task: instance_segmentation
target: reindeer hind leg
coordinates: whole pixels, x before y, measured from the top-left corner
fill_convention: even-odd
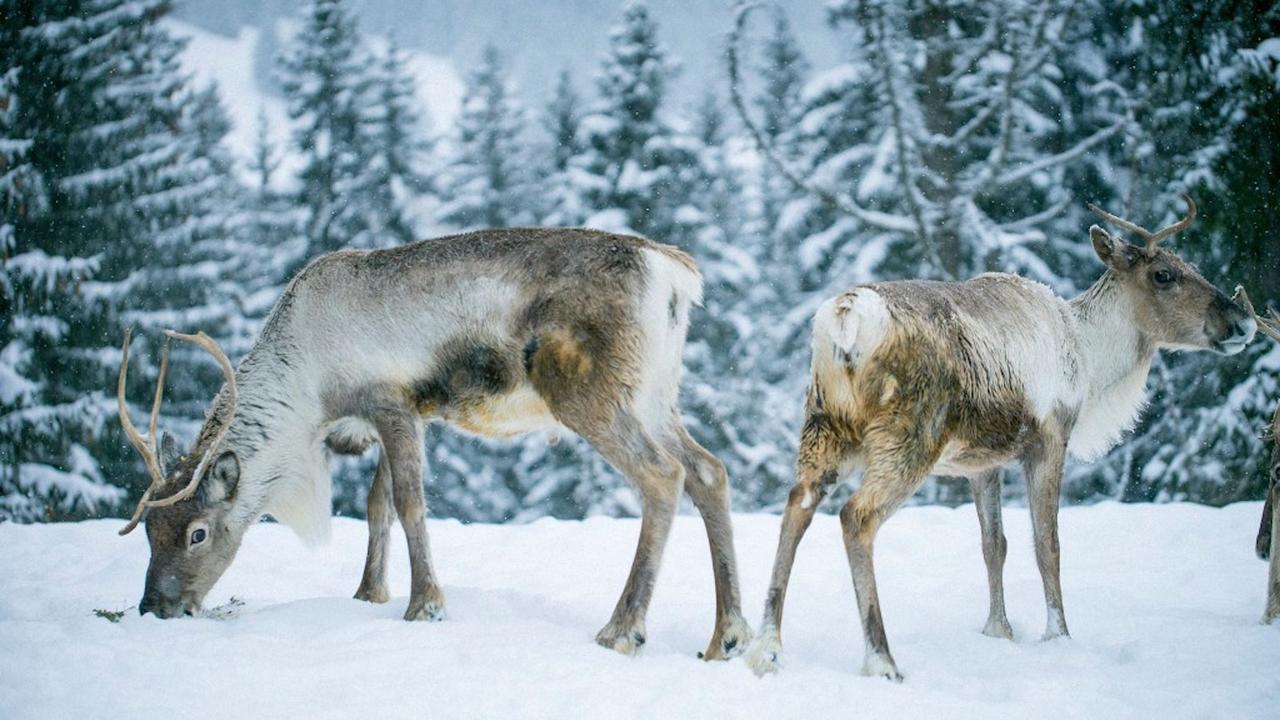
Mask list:
[[[676,432],[679,438],[678,454],[686,470],[685,489],[703,519],[709,542],[716,594],[716,618],[713,634],[706,650],[698,655],[705,659],[729,659],[744,652],[752,636],[750,628],[742,617],[737,568],[731,522],[728,477],[723,463],[694,440],[677,419]]]

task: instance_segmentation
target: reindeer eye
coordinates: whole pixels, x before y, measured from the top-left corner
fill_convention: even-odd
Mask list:
[[[1155,271],[1152,275],[1153,282],[1159,286],[1167,286],[1173,283],[1175,279],[1174,275],[1171,271],[1163,269]]]
[[[192,532],[190,540],[191,545],[195,545],[201,543],[206,539],[207,533],[204,528],[197,528]]]

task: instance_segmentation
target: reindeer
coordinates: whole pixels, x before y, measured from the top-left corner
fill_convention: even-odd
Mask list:
[[[1260,525],[1255,544],[1256,553],[1260,559],[1270,560],[1268,579],[1266,608],[1264,612],[1263,623],[1270,623],[1280,617],[1280,405],[1278,405],[1272,419],[1271,430],[1274,445],[1271,456],[1268,492],[1264,504]],[[1237,286],[1235,300],[1243,306],[1264,333],[1273,340],[1280,343],[1280,314],[1274,309],[1270,310],[1268,318],[1257,315],[1244,287]]]
[[[147,439],[131,423],[124,400],[130,337],[126,338],[118,388],[120,423],[146,463],[152,481],[122,535],[144,518],[151,554],[140,611],[164,618],[193,613],[231,562],[247,529],[266,513],[310,539],[326,534],[331,501],[327,456],[381,445],[368,502],[369,548],[356,599],[387,603],[386,555],[393,510],[407,538],[412,571],[406,620],[442,620],[446,603],[429,554],[423,484],[423,423],[436,419],[484,436],[510,436],[541,429],[569,429],[584,438],[637,488],[643,511],[638,548],[623,592],[597,643],[633,655],[645,644],[645,618],[661,556],[683,489],[703,516],[711,549],[716,595],[716,625],[704,658],[724,659],[743,652],[751,633],[741,614],[724,464],[692,439],[681,421],[677,398],[690,306],[701,302],[701,276],[692,258],[674,247],[639,238],[581,229],[504,229],[473,232],[376,251],[342,251],[319,257],[294,278],[274,307],[254,345],[236,369],[208,336],[167,333],[172,338],[195,343],[216,357],[226,379],[192,448],[184,453],[167,433],[157,449],[155,439],[169,345],[166,339]]]
[[[1018,458],[1023,463],[1047,610],[1046,639],[1068,635],[1060,590],[1057,514],[1065,453],[1089,460],[1105,452],[1134,421],[1143,406],[1145,380],[1155,352],[1162,348],[1238,353],[1254,335],[1254,321],[1189,265],[1157,243],[1191,225],[1196,207],[1187,196],[1188,214],[1182,221],[1154,233],[1090,205],[1103,218],[1146,239],[1143,247],[1134,246],[1096,226],[1089,228],[1093,247],[1108,269],[1085,293],[1067,302],[1045,286],[1014,275],[987,273],[966,282],[901,281],[860,285],[822,304],[814,317],[812,372],[797,460],[797,480],[786,506],[761,629],[747,661],[758,675],[779,668],[783,604],[796,549],[820,502],[853,470],[863,470],[862,483],[839,513],[867,649],[862,673],[902,680],[887,643],[873,569],[873,542],[878,528],[932,474],[968,477],[975,497],[989,582],[990,608],[984,634],[1012,638],[1004,606],[1002,572],[1007,546],[1001,525],[999,467]]]

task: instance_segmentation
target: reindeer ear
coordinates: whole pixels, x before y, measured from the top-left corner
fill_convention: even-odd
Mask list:
[[[167,431],[162,434],[159,452],[159,460],[161,472],[167,476],[170,471],[178,461],[181,454],[181,451],[176,439]]]
[[[207,499],[212,502],[227,502],[234,499],[237,490],[240,471],[240,465],[234,452],[228,451],[220,455],[209,470],[202,484],[206,492]]]
[[[1091,225],[1089,232],[1093,246],[1099,258],[1108,266],[1120,270],[1128,269],[1132,263],[1128,243],[1110,234],[1098,225]]]

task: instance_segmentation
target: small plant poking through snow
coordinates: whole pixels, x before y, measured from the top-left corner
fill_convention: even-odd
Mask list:
[[[114,610],[94,609],[93,614],[97,617],[105,619],[112,623],[118,623],[124,615],[130,608],[116,611]]]
[[[232,596],[227,603],[203,610],[198,616],[202,618],[216,620],[227,620],[232,619],[238,615],[239,611],[246,603],[238,597]]]

